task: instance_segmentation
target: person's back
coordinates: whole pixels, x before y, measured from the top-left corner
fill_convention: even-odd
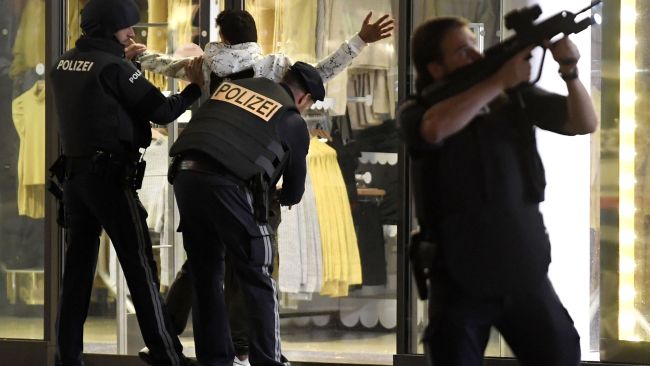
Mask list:
[[[111,239],[125,274],[144,341],[152,351],[153,365],[185,365],[190,363],[182,353],[182,346],[174,333],[159,292],[159,283],[145,219],[146,214],[135,193],[145,168],[137,150],[151,143],[150,120],[163,124],[171,122],[199,97],[202,80],[200,61],[188,65],[188,76],[193,82],[182,93],[168,97],[163,96],[133,65],[123,59],[124,47],[134,35],[132,26],[139,21],[139,11],[133,0],[92,0],[84,7],[80,23],[85,34],[76,42],[76,48],[67,52],[54,63],[51,75],[59,121],[63,152],[58,176],[63,177],[63,196],[66,237],[66,247],[59,317],[57,323],[57,366],[82,366],[83,330],[93,283],[101,230],[105,230]]]
[[[299,62],[294,64],[280,85],[265,78],[255,78],[224,82],[194,116],[170,150],[175,160],[169,170],[182,223],[183,242],[187,253],[194,295],[194,333],[198,360],[204,365],[216,365],[231,362],[236,354],[232,344],[223,295],[223,280],[224,250],[247,300],[245,317],[250,333],[248,339],[252,364],[281,366],[287,364],[281,355],[278,318],[277,287],[271,275],[273,268],[273,252],[267,215],[269,194],[279,177],[283,176],[283,186],[278,200],[287,206],[299,202],[304,190],[309,135],[305,124],[299,113],[310,107],[314,100],[323,98],[324,90],[320,77],[314,67]]]

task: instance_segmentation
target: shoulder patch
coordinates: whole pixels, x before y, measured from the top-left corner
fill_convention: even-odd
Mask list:
[[[142,74],[143,73],[139,70],[136,70],[134,74],[129,77],[129,81],[132,85]]]

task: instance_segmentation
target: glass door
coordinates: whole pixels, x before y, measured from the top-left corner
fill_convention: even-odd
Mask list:
[[[44,270],[46,178],[45,121],[45,103],[46,5],[45,0],[0,1],[0,338],[43,340],[44,334],[45,276]]]

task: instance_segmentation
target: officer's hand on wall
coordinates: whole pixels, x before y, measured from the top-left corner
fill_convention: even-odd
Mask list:
[[[197,56],[189,61],[189,63],[185,66],[185,70],[187,78],[190,82],[198,85],[202,87],[204,84],[204,76],[202,67],[203,63],[203,56]]]
[[[125,54],[125,58],[132,60],[136,57],[145,52],[147,48],[144,44],[135,43],[131,38],[128,46],[124,49]]]
[[[392,36],[391,32],[394,28],[394,19],[388,19],[390,14],[386,14],[381,17],[374,23],[370,23],[370,19],[372,16],[372,11],[368,13],[368,14],[364,20],[361,28],[359,32],[359,36],[364,42],[369,43],[373,43],[380,40]]]

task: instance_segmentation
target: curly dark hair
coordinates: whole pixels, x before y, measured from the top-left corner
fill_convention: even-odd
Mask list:
[[[455,28],[467,26],[468,20],[458,17],[437,17],[423,23],[417,27],[412,37],[412,56],[417,75],[416,82],[416,90],[419,92],[434,81],[427,68],[427,65],[432,62],[441,62],[443,57],[441,47],[442,41],[448,32]]]
[[[216,23],[220,30],[224,40],[233,45],[248,42],[257,42],[257,31],[255,21],[251,14],[244,10],[232,10],[228,9],[220,12],[216,19]]]

